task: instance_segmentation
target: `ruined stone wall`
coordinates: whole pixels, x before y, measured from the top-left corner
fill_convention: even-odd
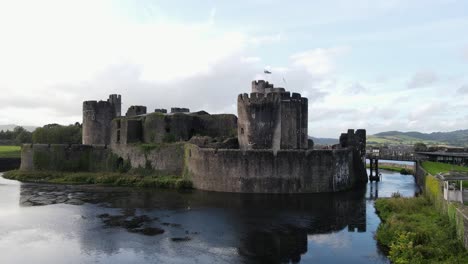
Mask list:
[[[116,110],[114,106],[110,103],[106,101],[84,101],[83,104],[83,115],[82,138],[82,143],[91,145],[92,144],[109,144],[111,137],[111,123],[112,119],[116,117]]]
[[[340,142],[339,147],[344,148],[349,148],[353,149],[353,153],[356,158],[354,160],[354,166],[358,172],[358,173],[363,174],[367,174],[365,167],[366,161],[366,129],[357,129],[356,132],[352,129],[348,129],[347,133],[343,133],[340,135],[339,142]],[[367,176],[366,179],[361,179],[367,183]]]
[[[115,94],[111,94],[110,96],[109,94],[109,99],[107,100],[114,108],[116,118],[117,117],[121,116],[121,95]]]
[[[280,149],[307,149],[308,143],[307,128],[308,130],[308,106],[307,99],[300,96],[300,94],[294,93],[292,95],[288,92],[272,92],[268,93],[259,93],[243,94],[238,96],[238,135],[240,147],[244,150],[255,149],[272,149],[276,151]]]
[[[291,97],[286,97],[290,93],[286,93],[286,94],[281,101],[281,149],[307,149],[308,143],[308,102],[307,98],[302,98],[300,94],[296,93],[292,93]]]
[[[135,106],[130,106],[127,111],[126,114],[127,117],[131,117],[145,114],[147,113],[147,109],[146,106],[134,105]]]
[[[121,118],[113,121],[112,130],[112,144],[125,144],[134,142],[153,143],[164,143],[179,141],[187,141],[192,137],[196,135],[200,136],[221,137],[219,138],[235,137],[237,129],[237,116],[228,114],[213,115],[205,114],[187,114],[179,113],[167,115],[162,113],[152,113],[144,116],[131,118],[131,126],[128,118]]]
[[[31,171],[35,170],[54,171],[88,172],[107,171],[114,171],[118,165],[117,157],[113,155],[110,149],[104,146],[77,145],[57,144],[26,144],[22,146],[21,159],[21,164],[20,169]]]
[[[355,174],[353,163],[353,154],[351,149],[331,150],[280,150],[276,154],[271,150],[250,150],[252,151],[203,149],[193,145],[187,145],[186,157],[186,171],[196,188],[204,190],[228,192],[263,193],[300,193],[333,192],[349,189],[359,184],[364,176]]]
[[[152,146],[132,145],[112,145],[112,150],[114,154],[130,162],[132,168],[144,168],[178,176],[182,174],[184,166],[184,143],[175,143],[171,144],[161,144]]]

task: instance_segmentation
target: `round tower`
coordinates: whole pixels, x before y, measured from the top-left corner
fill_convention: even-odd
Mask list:
[[[113,105],[115,111],[115,115],[116,117],[120,117],[121,115],[121,95],[115,94],[111,94],[110,96],[109,94],[109,99],[107,101]]]
[[[82,143],[90,145],[97,144],[110,144],[111,132],[111,123],[112,119],[116,116],[115,112],[116,110],[113,104],[107,101],[84,101],[83,104],[83,114],[82,137]]]
[[[284,88],[274,88],[273,85],[263,81],[253,82],[252,83],[252,91],[251,95],[245,94],[238,95],[238,137],[240,148],[245,150],[254,149],[272,149],[276,151],[282,149],[308,149],[308,100],[297,93],[286,92]]]

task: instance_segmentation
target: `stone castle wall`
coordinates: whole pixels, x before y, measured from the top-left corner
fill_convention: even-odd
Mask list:
[[[192,181],[196,189],[225,192],[262,193],[301,193],[334,192],[349,189],[359,184],[366,175],[357,174],[353,164],[353,153],[351,149],[328,150],[280,150],[276,154],[271,150],[255,150],[249,151],[222,149],[204,149],[192,144],[184,143],[175,143],[146,147],[139,145],[116,145],[111,149],[104,146],[72,145],[47,145],[43,144],[23,145],[22,152],[21,170],[70,171],[115,171],[125,161],[130,162],[132,168],[144,168],[162,172],[166,174],[183,176]]]
[[[157,171],[166,174],[178,176],[182,175],[185,164],[184,163],[184,143],[176,143],[172,144],[163,144],[156,146],[152,146],[144,147],[136,145],[113,145],[112,148],[113,153],[125,160],[130,162],[132,168],[143,168]]]
[[[193,113],[191,114],[178,113],[174,114],[152,113],[144,116],[129,118],[119,118],[112,121],[112,133],[111,140],[112,144],[123,144],[139,142],[146,143],[158,143],[178,141],[188,141],[191,137],[196,135],[201,136],[205,136],[226,138],[235,136],[237,125],[237,117],[234,115],[224,114],[214,115]]]
[[[50,171],[91,172],[112,171],[116,169],[118,165],[118,157],[114,155],[110,149],[104,146],[77,145],[57,144],[26,144],[22,146],[21,157],[21,165],[19,169],[29,171],[37,170]]]
[[[87,101],[83,102],[83,116],[82,139],[82,143],[87,145],[100,144],[109,144],[111,137],[111,120],[120,115],[121,111],[121,96],[112,94],[107,101]]]
[[[266,90],[266,93],[256,92],[249,94],[242,94],[238,96],[238,135],[240,147],[244,150],[255,149],[272,149],[276,151],[280,149],[308,149],[308,99],[302,97],[297,93],[284,92],[284,88],[268,88],[262,89],[258,87],[252,90],[259,91]],[[275,89],[280,89],[277,91],[272,91]]]
[[[225,192],[264,193],[301,193],[334,192],[349,189],[359,184],[366,175],[356,174],[353,165],[353,154],[351,149],[331,150],[280,150],[276,154],[271,150],[252,150],[248,151],[236,150],[226,150],[204,149],[190,144],[186,153],[186,170],[196,189]]]

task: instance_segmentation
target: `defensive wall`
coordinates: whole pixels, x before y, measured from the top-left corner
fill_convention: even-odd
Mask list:
[[[332,150],[280,150],[275,153],[273,150],[252,150],[248,151],[224,149],[220,150],[200,148],[194,145],[188,145],[186,151],[186,172],[192,181],[195,188],[205,190],[224,192],[263,193],[310,193],[342,191],[356,186],[360,182],[365,181],[366,175],[357,175],[353,166],[353,159],[352,150],[348,149]]]
[[[143,168],[150,169],[168,174],[179,175],[191,180],[197,189],[224,192],[263,193],[310,193],[342,191],[354,187],[360,182],[365,181],[366,175],[355,174],[352,149],[322,150],[282,150],[275,152],[271,150],[261,150],[245,151],[237,149],[216,149],[200,148],[192,143],[179,143],[152,145],[142,145],[132,144],[108,147],[104,146],[72,145],[53,145],[33,144],[23,145],[22,154],[21,170],[78,171],[116,171],[124,162],[130,164],[132,168]]]
[[[118,156],[114,155],[111,150],[104,145],[96,145],[92,146],[88,145],[49,144],[25,144],[22,146],[21,157],[21,163],[20,170],[32,171],[36,170],[53,171],[69,171],[76,172],[80,171],[91,172],[98,172],[113,171],[117,169],[120,161]]]

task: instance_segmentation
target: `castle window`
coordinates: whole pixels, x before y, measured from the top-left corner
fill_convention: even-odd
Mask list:
[[[244,128],[241,128],[241,133],[243,136],[244,132]]]
[[[117,133],[116,143],[120,143],[120,130],[118,130]]]
[[[117,129],[120,129],[121,127],[121,120],[117,120]]]

